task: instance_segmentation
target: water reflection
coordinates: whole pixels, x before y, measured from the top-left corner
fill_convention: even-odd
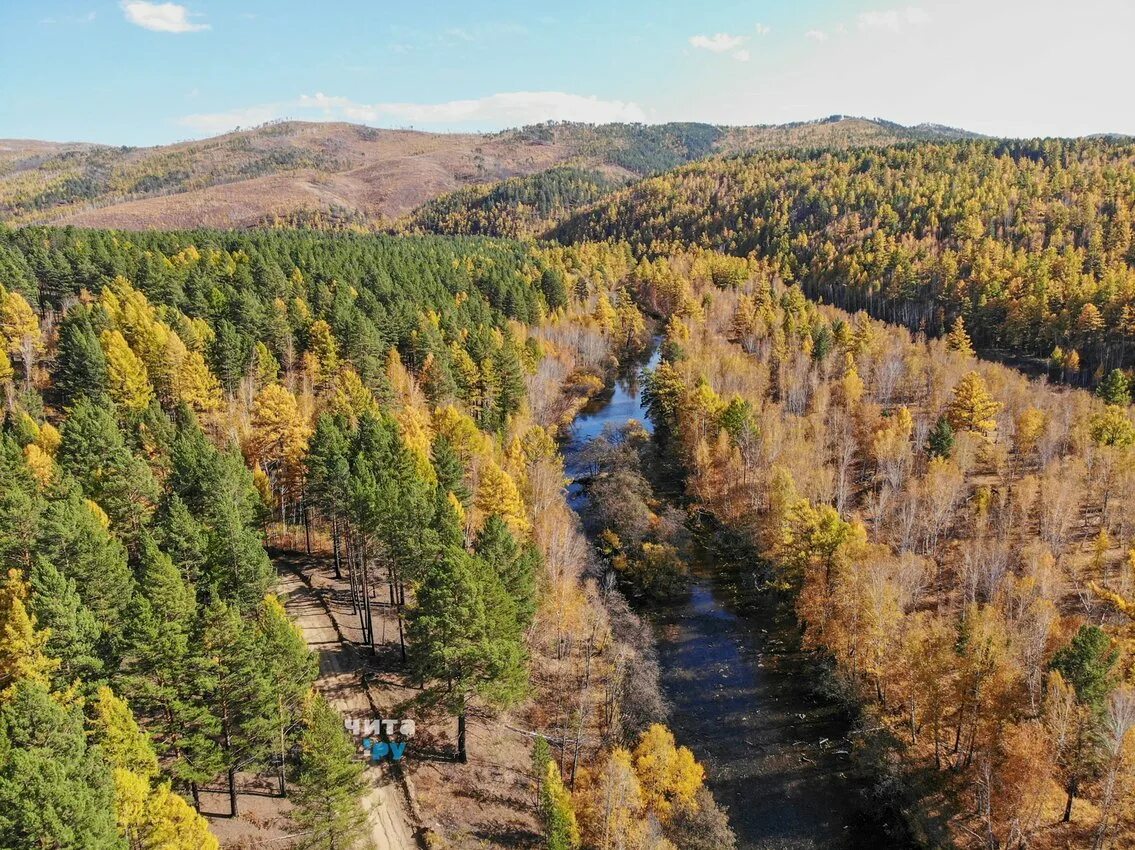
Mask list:
[[[672,708],[670,722],[680,741],[690,747],[707,768],[709,785],[719,803],[726,805],[741,848],[895,848],[903,845],[890,838],[868,804],[862,781],[849,775],[848,720],[834,704],[815,698],[808,683],[816,674],[812,661],[798,654],[795,625],[775,598],[757,591],[753,568],[725,563],[704,551],[691,567],[691,585],[686,598],[651,607],[645,613],[655,625],[664,693]],[[633,369],[618,378],[610,392],[596,398],[577,417],[563,447],[568,477],[583,478],[590,473],[582,458],[584,447],[607,427],[619,427],[634,418],[650,429],[641,397],[641,370]],[[569,486],[569,502],[577,511],[586,505],[586,495],[578,481]],[[659,354],[655,349],[646,368],[657,366]]]

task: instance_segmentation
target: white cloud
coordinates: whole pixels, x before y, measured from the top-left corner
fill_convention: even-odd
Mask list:
[[[719,53],[727,52],[739,48],[747,39],[743,36],[732,35],[725,33],[718,33],[712,36],[700,35],[692,36],[688,41],[693,47]]]
[[[805,33],[806,38],[819,42],[827,41],[828,37],[827,33],[821,30],[810,30]]]
[[[73,24],[87,24],[91,23],[96,19],[97,13],[94,11],[90,11],[83,15],[65,16],[61,18],[48,17],[40,20],[40,24],[47,25],[53,25],[58,23]]]
[[[756,33],[760,36],[765,36],[771,32],[771,27],[758,22],[755,26]]]
[[[211,113],[197,113],[185,116],[177,120],[178,124],[203,135],[214,135],[226,132],[239,127],[250,127],[284,116],[283,105],[269,104]]]
[[[160,32],[177,33],[195,32],[209,29],[211,25],[203,23],[193,23],[190,19],[190,11],[184,6],[170,2],[162,3],[154,3],[143,0],[123,0],[121,7],[127,20],[131,23],[149,30]]]
[[[904,8],[878,11],[868,11],[859,15],[857,21],[859,29],[863,31],[883,31],[898,33],[907,27],[924,25],[930,22],[931,16],[926,10],[919,7],[909,6]]]
[[[749,40],[747,36],[735,35],[724,33],[717,33],[711,36],[699,35],[692,36],[689,40],[689,44],[695,48],[721,54],[728,54],[738,61],[744,62],[749,60],[750,52],[742,46]]]
[[[303,120],[348,121],[391,126],[411,126],[439,129],[497,129],[554,120],[563,120],[593,123],[628,122],[646,122],[649,116],[637,103],[551,91],[498,93],[480,98],[430,104],[397,102],[368,104],[319,92],[301,95],[293,101],[259,105],[213,113],[198,113],[182,117],[177,123],[201,134],[218,134],[239,126],[246,127],[285,117]]]

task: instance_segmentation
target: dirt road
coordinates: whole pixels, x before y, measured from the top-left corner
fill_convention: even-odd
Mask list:
[[[337,611],[335,579],[318,568],[318,563],[292,554],[284,554],[274,559],[279,571],[277,591],[284,600],[286,609],[301,629],[309,647],[319,655],[320,675],[316,686],[341,713],[355,717],[369,717],[378,715],[360,676],[365,667],[364,659],[355,646],[343,638],[346,624],[339,620],[350,611]],[[367,769],[366,778],[370,787],[363,802],[371,828],[371,837],[376,850],[418,850],[423,846],[418,839],[405,788],[385,767],[372,766]]]

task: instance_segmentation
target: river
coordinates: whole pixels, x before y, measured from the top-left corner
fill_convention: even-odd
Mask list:
[[[869,804],[864,780],[850,773],[849,745],[850,720],[836,703],[816,696],[811,685],[821,674],[815,660],[797,651],[797,628],[782,599],[758,590],[753,567],[733,564],[703,549],[693,560],[688,593],[675,601],[638,607],[654,626],[661,666],[663,691],[670,708],[670,725],[680,742],[690,747],[707,770],[707,783],[719,803],[727,807],[740,848],[875,850],[910,846],[890,834],[894,832]],[[563,445],[567,474],[574,479],[586,475],[580,452],[608,426],[618,427],[633,418],[650,427],[642,401],[639,371],[618,377],[612,390],[594,399],[577,417]],[[577,512],[586,505],[586,491],[577,481],[569,487],[569,501]],[[656,366],[659,356],[655,349],[647,366]]]

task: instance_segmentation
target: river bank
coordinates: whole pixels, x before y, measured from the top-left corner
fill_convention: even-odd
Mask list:
[[[756,563],[733,560],[715,545],[712,532],[697,534],[687,591],[670,601],[638,604],[638,610],[652,625],[661,669],[662,690],[669,705],[670,726],[708,770],[707,782],[717,800],[728,808],[740,848],[901,848],[910,845],[894,818],[880,817],[866,777],[857,773],[852,755],[853,718],[836,699],[818,694],[816,685],[827,674],[813,656],[799,652],[799,633],[786,600],[760,588]],[[562,445],[566,471],[573,480],[568,501],[578,513],[587,508],[587,491],[579,480],[590,476],[586,447],[607,428],[618,428],[635,419],[651,430],[641,395],[641,370],[632,369],[618,376],[611,390],[593,397],[577,416]],[[657,365],[659,354],[654,349],[646,367]]]

